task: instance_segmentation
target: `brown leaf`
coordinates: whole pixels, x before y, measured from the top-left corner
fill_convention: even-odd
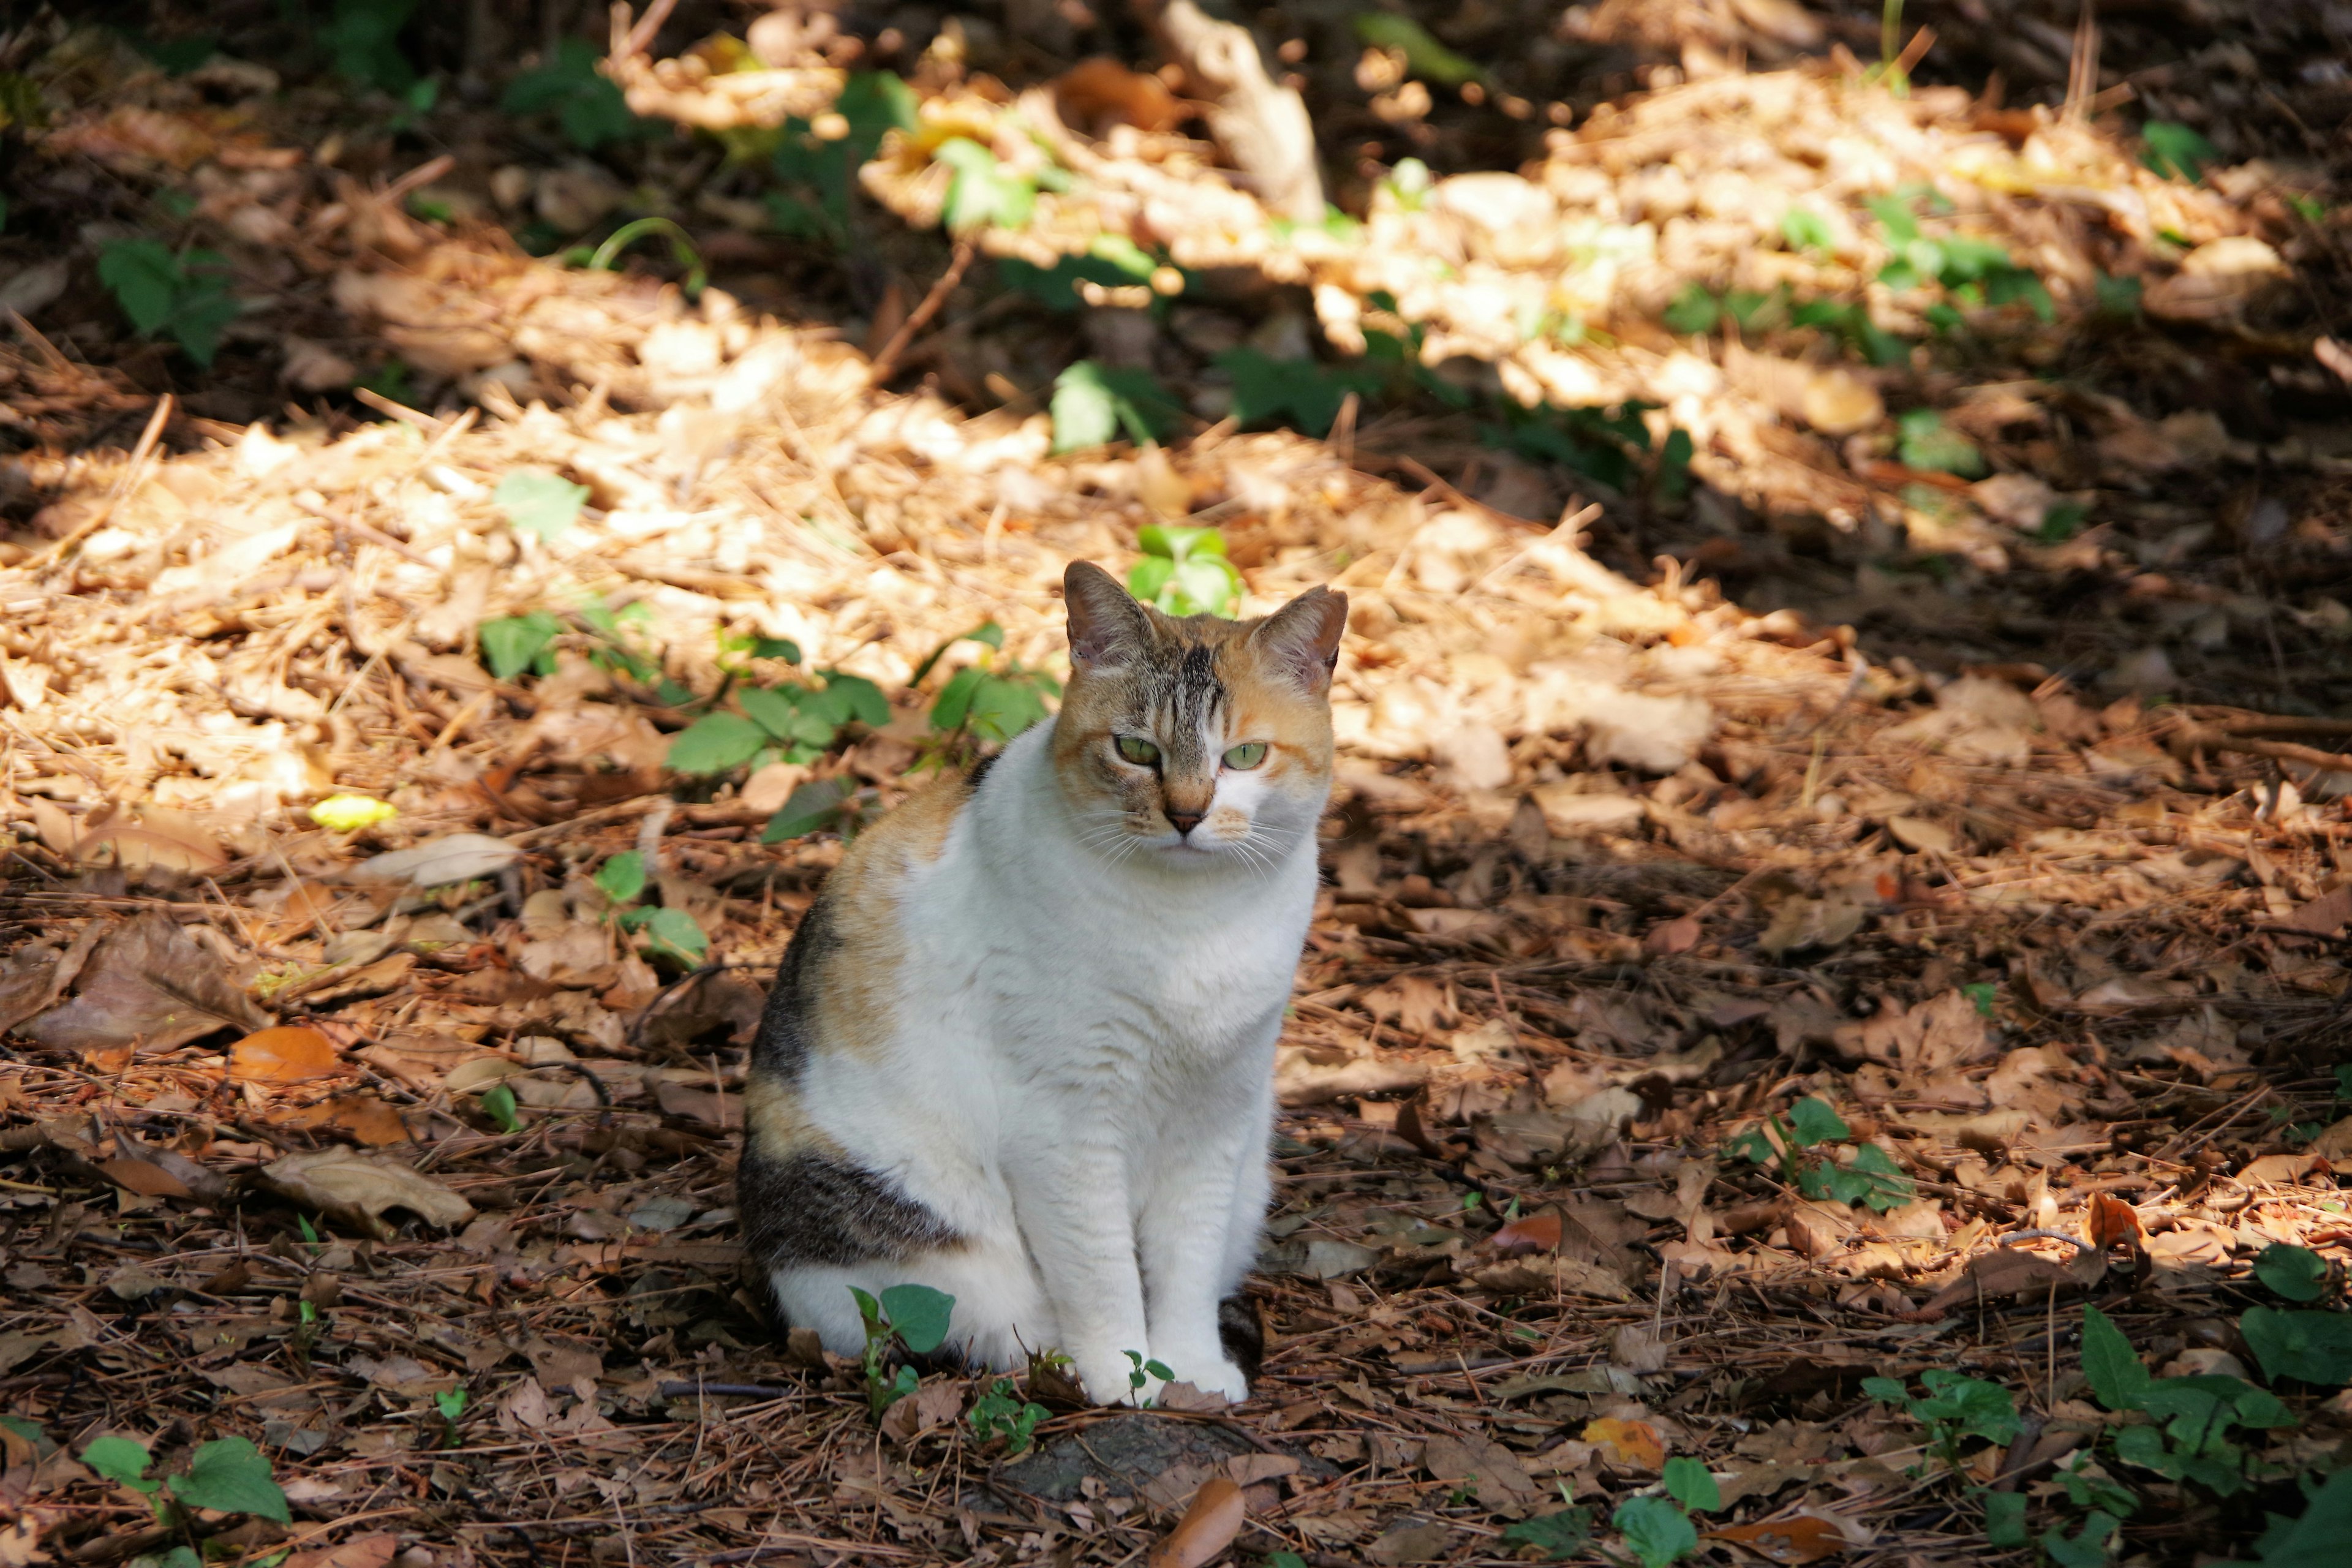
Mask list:
[[[2347,882],[2298,907],[2281,922],[2293,929],[2324,936],[2332,936],[2352,921],[2352,882]]]
[[[741,1125],[740,1111],[722,1090],[696,1089],[688,1086],[656,1080],[654,1086],[656,1100],[665,1113],[694,1120],[716,1128],[728,1129]]]
[[[1618,1464],[1653,1471],[1662,1471],[1666,1457],[1659,1430],[1645,1422],[1602,1416],[1589,1423],[1580,1435],[1581,1440],[1595,1445],[1607,1459]]]
[[[260,1083],[287,1084],[306,1082],[344,1070],[331,1043],[318,1029],[293,1025],[259,1030],[238,1041],[230,1050],[227,1073],[232,1080]]]
[[[221,962],[164,914],[146,912],[107,934],[89,956],[74,998],[23,1025],[23,1032],[48,1046],[88,1053],[139,1046],[151,1050],[167,1049],[229,1027],[249,1032],[265,1025],[266,1018],[222,971]]]
[[[1648,952],[1660,954],[1676,954],[1687,952],[1698,943],[1702,934],[1701,924],[1696,917],[1686,915],[1663,922],[1650,931],[1643,940],[1643,947]]]
[[[2309,1150],[2298,1152],[2265,1155],[2250,1162],[2236,1176],[2237,1182],[2246,1185],[2272,1184],[2276,1185],[2296,1185],[2314,1173],[2329,1173],[2333,1169],[2328,1160]]]
[[[192,1195],[190,1188],[176,1176],[152,1162],[126,1155],[100,1162],[97,1168],[121,1187],[143,1196],[185,1197]]]
[[[394,1231],[383,1216],[392,1209],[405,1209],[443,1228],[453,1228],[473,1216],[473,1205],[452,1189],[394,1160],[339,1147],[288,1156],[262,1168],[261,1180],[288,1199],[320,1209],[381,1239],[389,1239]]]
[[[310,1106],[287,1110],[270,1118],[278,1125],[304,1129],[333,1128],[349,1133],[360,1142],[373,1146],[383,1146],[407,1141],[411,1134],[396,1109],[370,1092],[342,1094]]]
[[[1133,70],[1108,56],[1086,59],[1055,79],[1051,88],[1065,121],[1074,127],[1099,133],[1110,122],[1123,122],[1150,132],[1171,132],[1192,112],[1156,76]]]
[[[1146,1568],[1201,1568],[1223,1552],[1237,1535],[1245,1518],[1245,1501],[1241,1489],[1229,1479],[1220,1476],[1203,1481],[1181,1523],[1150,1552]]]
[[[1493,1509],[1531,1500],[1542,1493],[1510,1450],[1477,1435],[1437,1435],[1430,1436],[1423,1448],[1423,1464],[1433,1478],[1444,1483],[1469,1483],[1482,1503]]]
[[[2054,1289],[2065,1291],[2087,1289],[2103,1277],[2105,1266],[2102,1252],[2082,1251],[2067,1265],[2062,1266],[2033,1253],[2005,1246],[1971,1259],[1959,1278],[1936,1293],[1920,1308],[1921,1316],[1937,1316],[1979,1300],[2042,1295]]]
[[[1847,1551],[1849,1542],[1832,1522],[1816,1516],[1801,1514],[1786,1519],[1723,1528],[1705,1532],[1705,1538],[1734,1542],[1781,1564],[1808,1564]]]
[[[63,953],[37,942],[19,949],[0,964],[0,1033],[13,1028],[25,1019],[49,1007],[78,975],[93,949],[111,927],[105,921],[88,921]]]
[[[2136,1208],[2112,1194],[2104,1192],[2092,1194],[2086,1219],[2088,1238],[2093,1246],[2102,1251],[2117,1245],[2137,1245],[2143,1237],[2143,1228]]]
[[[297,1553],[287,1560],[282,1568],[384,1568],[397,1551],[397,1537],[389,1531],[356,1538],[334,1546]]]
[[[1490,1238],[1490,1245],[1500,1257],[1510,1258],[1535,1252],[1558,1251],[1562,1240],[1562,1220],[1557,1211],[1546,1210],[1508,1222]]]

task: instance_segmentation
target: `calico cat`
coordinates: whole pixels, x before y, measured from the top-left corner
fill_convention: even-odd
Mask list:
[[[856,1354],[864,1338],[851,1290],[920,1283],[955,1297],[949,1342],[972,1363],[1009,1370],[1035,1350],[1059,1349],[1096,1400],[1127,1397],[1134,1352],[1202,1388],[1242,1400],[1247,1381],[1219,1341],[1219,1306],[1253,1263],[1270,1190],[1271,1060],[1318,883],[1317,827],[1331,783],[1329,679],[1346,617],[1346,596],[1316,587],[1265,619],[1173,618],[1136,602],[1104,570],[1080,562],[1064,579],[1073,668],[1058,716],[1028,731],[969,775],[929,785],[857,838],[802,921],[784,955],[752,1050],[738,1197],[747,1243],[790,1323],[814,1329],[829,1352]]]

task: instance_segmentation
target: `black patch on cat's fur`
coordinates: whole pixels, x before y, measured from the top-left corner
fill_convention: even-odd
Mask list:
[[[1224,1299],[1218,1306],[1219,1340],[1226,1353],[1253,1384],[1260,1376],[1265,1351],[1265,1330],[1257,1304],[1245,1296],[1237,1295]]]
[[[746,1143],[736,1183],[747,1250],[765,1268],[813,1265],[844,1267],[872,1261],[898,1261],[919,1252],[955,1245],[961,1239],[936,1213],[903,1194],[889,1180],[846,1161],[806,1152],[778,1160],[762,1152],[754,1140]]]
[[[983,781],[1002,755],[1001,752],[987,754],[977,759],[964,773],[961,782],[961,788],[964,798],[968,800],[976,795]]]
[[[813,1042],[806,1016],[814,1005],[814,973],[824,959],[839,950],[843,941],[833,921],[831,898],[822,891],[804,913],[779,964],[775,984],[768,994],[753,1045],[751,1068],[795,1085],[802,1076]]]

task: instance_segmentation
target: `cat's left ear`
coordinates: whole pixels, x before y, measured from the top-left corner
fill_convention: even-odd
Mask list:
[[[1310,697],[1327,692],[1347,621],[1348,598],[1318,584],[1262,622],[1252,631],[1252,644]]]

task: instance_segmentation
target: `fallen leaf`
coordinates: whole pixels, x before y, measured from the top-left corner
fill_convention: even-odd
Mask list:
[[[186,1197],[192,1195],[190,1188],[177,1177],[153,1162],[126,1155],[119,1156],[99,1163],[97,1168],[117,1184],[132,1193],[146,1196]]]
[[[2088,1289],[2105,1275],[2105,1264],[2103,1252],[2084,1249],[2065,1266],[2020,1248],[2004,1247],[1970,1259],[1959,1278],[1936,1293],[1919,1310],[1922,1316],[1939,1316],[1956,1308],[1980,1300],[2043,1295],[2053,1289],[2067,1291]]]
[[[1514,1258],[1535,1252],[1558,1251],[1562,1238],[1562,1221],[1558,1212],[1547,1210],[1507,1222],[1490,1239],[1491,1247],[1502,1258]]]
[[[385,1568],[398,1549],[398,1538],[389,1531],[356,1538],[334,1546],[298,1553],[288,1559],[281,1568]]]
[[[442,1228],[453,1228],[473,1216],[473,1205],[447,1186],[385,1156],[337,1147],[288,1156],[262,1168],[261,1180],[283,1196],[346,1221],[379,1239],[391,1239],[394,1228],[382,1217],[391,1209],[404,1209]]]
[[[1661,923],[1651,930],[1644,938],[1643,946],[1649,952],[1672,955],[1688,952],[1696,945],[1702,935],[1702,926],[1696,917],[1685,915]]]
[[[310,1130],[331,1128],[347,1132],[362,1143],[378,1147],[407,1141],[411,1135],[397,1109],[369,1092],[338,1095],[309,1106],[292,1109],[272,1117],[275,1124]]]
[[[1603,1416],[1589,1423],[1580,1435],[1581,1440],[1595,1445],[1611,1462],[1652,1471],[1663,1470],[1667,1457],[1658,1429],[1644,1422]]]
[[[1428,1079],[1427,1065],[1370,1057],[1328,1064],[1316,1063],[1305,1049],[1286,1047],[1277,1051],[1275,1081],[1277,1099],[1282,1105],[1294,1108],[1325,1104],[1336,1100],[1387,1093],[1416,1088]]]
[[[2137,1211],[2133,1206],[2109,1193],[2093,1194],[2085,1218],[2089,1242],[2101,1250],[2119,1245],[2137,1245],[2144,1235],[2143,1227]]]
[[[2328,1173],[2332,1172],[2330,1161],[2307,1149],[2297,1153],[2282,1153],[2261,1156],[2251,1162],[2237,1173],[2236,1180],[2245,1185],[2291,1185],[2302,1184],[2305,1178],[2316,1173]]]
[[[228,1077],[235,1081],[282,1084],[300,1083],[333,1075],[343,1069],[331,1043],[317,1029],[294,1025],[259,1030],[238,1041],[229,1052]]]
[[[1423,1464],[1432,1477],[1442,1482],[1468,1484],[1483,1504],[1494,1509],[1530,1500],[1542,1494],[1509,1449],[1476,1434],[1457,1436],[1442,1434],[1430,1436],[1423,1447]]]
[[[1218,1476],[1202,1482],[1180,1524],[1150,1552],[1146,1568],[1201,1568],[1223,1552],[1234,1539],[1245,1519],[1245,1502],[1241,1488],[1225,1477]]]
[[[343,873],[348,880],[409,883],[418,887],[442,886],[492,876],[519,862],[524,851],[507,840],[481,834],[461,833],[444,837],[407,849],[379,854]]]
[[[1886,826],[1891,835],[1906,847],[1915,850],[1950,854],[1956,847],[1956,837],[1948,826],[1927,818],[1906,816],[1895,816],[1887,819]]]
[[[145,913],[106,934],[84,965],[73,999],[23,1024],[21,1031],[47,1046],[89,1053],[131,1047],[162,1051],[232,1026],[250,1033],[267,1020],[222,972],[221,962],[163,913]]]
[[[1786,1519],[1723,1528],[1705,1532],[1705,1539],[1727,1541],[1740,1545],[1780,1564],[1807,1564],[1848,1550],[1846,1539],[1834,1524],[1817,1516],[1800,1514]]]

